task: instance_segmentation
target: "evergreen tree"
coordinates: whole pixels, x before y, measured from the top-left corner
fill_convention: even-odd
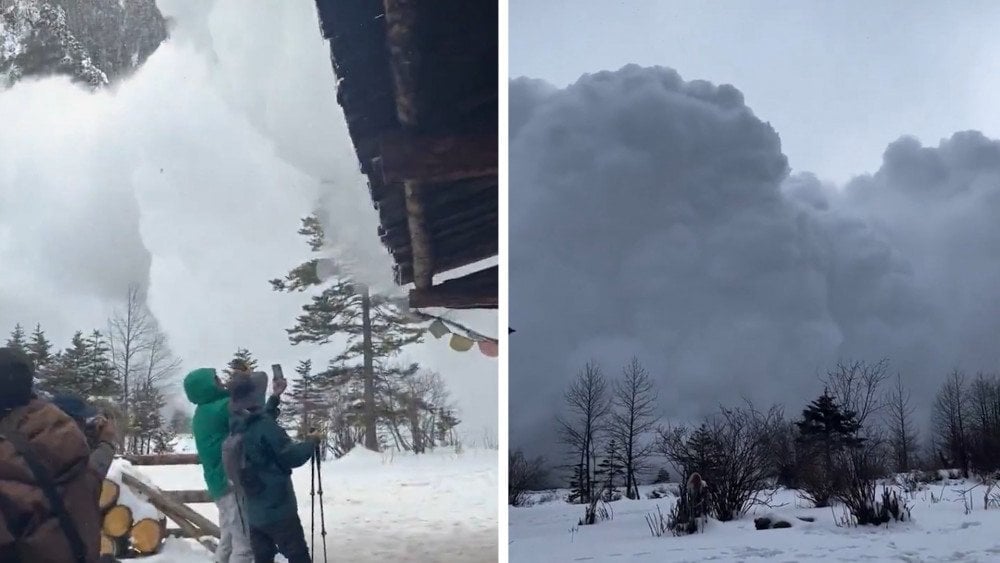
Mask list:
[[[622,453],[616,441],[612,438],[607,445],[604,458],[598,465],[596,472],[598,479],[604,483],[604,491],[603,498],[607,501],[617,500],[620,496],[616,485],[624,478],[624,465],[621,454]]]
[[[587,470],[582,462],[572,467],[572,472],[569,483],[570,493],[567,498],[568,502],[576,504],[588,502],[589,493],[588,488]]]
[[[245,348],[238,348],[233,357],[228,363],[225,372],[230,378],[236,372],[252,372],[257,369],[258,363],[249,350]]]
[[[158,451],[170,451],[174,437],[173,433],[169,426],[164,423],[162,412],[166,404],[166,400],[161,390],[158,386],[143,382],[136,390],[133,400],[132,419],[132,450],[142,454]]]
[[[670,482],[670,475],[669,471],[665,468],[660,468],[654,480],[654,484],[665,484]]]
[[[452,430],[461,423],[456,414],[453,408],[445,407],[439,407],[436,420],[437,443],[445,446],[454,444],[454,438],[452,435]]]
[[[846,486],[846,472],[842,465],[841,454],[850,449],[860,448],[864,443],[864,439],[858,436],[862,426],[858,421],[854,412],[838,404],[828,392],[824,391],[821,396],[804,409],[802,419],[795,423],[799,430],[798,442],[804,451],[810,467],[804,473],[802,488],[805,494],[818,507],[828,505],[831,499]]]
[[[723,455],[720,442],[707,424],[703,423],[692,434],[688,442],[688,458],[681,461],[687,475],[697,473],[707,480],[712,481],[716,473],[723,464]]]
[[[27,352],[27,347],[28,343],[26,339],[25,331],[19,322],[15,327],[5,345],[8,348],[23,352]]]
[[[86,396],[87,380],[87,366],[92,357],[91,351],[87,340],[80,330],[73,335],[70,347],[58,355],[46,372],[42,382],[43,389],[51,393],[73,393]]]
[[[37,370],[43,370],[52,362],[51,345],[39,323],[35,329],[27,346],[28,352],[34,362]]]
[[[377,405],[375,363],[393,358],[403,347],[421,341],[424,331],[419,322],[407,314],[396,300],[369,293],[368,288],[344,276],[335,276],[328,281],[320,279],[317,269],[320,260],[315,259],[306,262],[290,271],[284,278],[270,281],[274,290],[284,292],[301,292],[322,287],[322,292],[311,297],[311,302],[303,306],[303,314],[297,317],[295,326],[287,330],[291,344],[309,343],[328,344],[334,336],[345,338],[346,346],[330,363],[338,369],[348,368],[340,372],[361,379],[365,437],[365,447],[377,450],[379,443],[378,431],[379,409]],[[321,252],[325,244],[325,236],[319,219],[315,214],[303,219],[299,234],[305,236],[312,251]],[[360,370],[350,369],[352,365],[357,366],[360,359]]]
[[[83,365],[82,381],[83,387],[81,391],[84,396],[110,398],[121,396],[121,386],[117,379],[108,341],[100,331],[95,330],[86,338],[86,355]]]
[[[813,402],[803,411],[803,419],[796,423],[799,430],[801,441],[808,443],[818,443],[822,445],[827,459],[831,458],[831,452],[835,452],[846,447],[856,447],[861,446],[864,440],[858,436],[861,426],[857,420],[854,412],[839,405],[829,393],[826,392]]]
[[[282,408],[280,416],[282,424],[288,428],[300,431],[306,431],[311,428],[329,425],[329,415],[322,375],[312,373],[312,360],[301,360],[295,369],[297,376],[292,383],[285,406]]]

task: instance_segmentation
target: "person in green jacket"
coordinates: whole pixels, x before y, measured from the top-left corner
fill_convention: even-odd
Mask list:
[[[232,403],[249,406],[235,418],[231,431],[242,434],[242,445],[245,464],[245,476],[242,480],[245,493],[245,508],[253,554],[257,563],[271,563],[279,552],[291,563],[310,563],[310,558],[298,510],[298,506],[291,478],[292,469],[302,466],[312,458],[322,435],[318,432],[307,434],[304,441],[293,441],[272,416],[261,410],[264,393],[259,383],[248,377],[232,386]]]
[[[189,401],[196,405],[192,426],[195,443],[209,494],[218,507],[221,536],[215,559],[219,563],[252,563],[253,555],[249,537],[244,530],[236,497],[226,476],[222,461],[222,444],[230,432],[229,393],[213,368],[200,368],[189,373],[184,379],[184,390]],[[276,387],[268,404],[268,410],[276,410],[279,396],[285,389]]]

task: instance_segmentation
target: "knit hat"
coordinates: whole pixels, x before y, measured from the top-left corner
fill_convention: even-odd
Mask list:
[[[230,407],[231,411],[246,410],[263,407],[265,403],[268,380],[267,374],[263,372],[254,372],[249,374],[237,374],[233,376],[230,385]]]
[[[31,358],[22,351],[10,348],[0,348],[0,409],[11,409],[28,403],[31,399],[34,368]]]
[[[71,417],[80,422],[84,422],[100,414],[97,409],[88,403],[80,396],[72,393],[62,393],[52,397],[51,402]]]

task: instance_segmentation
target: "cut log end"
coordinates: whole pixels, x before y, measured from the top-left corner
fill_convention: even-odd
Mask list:
[[[159,551],[166,536],[166,529],[163,522],[157,519],[145,518],[136,522],[132,527],[130,534],[133,548],[139,553],[145,555],[155,554]]]
[[[126,555],[128,550],[127,538],[114,538],[102,533],[100,543],[100,554],[103,556],[110,556],[110,558],[117,558]]]
[[[109,479],[104,479],[101,490],[99,501],[99,506],[102,512],[104,512],[115,506],[119,498],[120,492],[120,488],[118,484]]]
[[[126,537],[129,533],[133,524],[133,516],[130,508],[123,505],[115,505],[105,513],[102,524],[102,532],[108,536],[114,538]]]

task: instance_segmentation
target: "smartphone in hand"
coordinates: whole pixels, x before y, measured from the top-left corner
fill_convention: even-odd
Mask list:
[[[280,364],[272,364],[272,393],[276,395],[281,395],[286,388],[287,382],[284,377],[282,368]]]

